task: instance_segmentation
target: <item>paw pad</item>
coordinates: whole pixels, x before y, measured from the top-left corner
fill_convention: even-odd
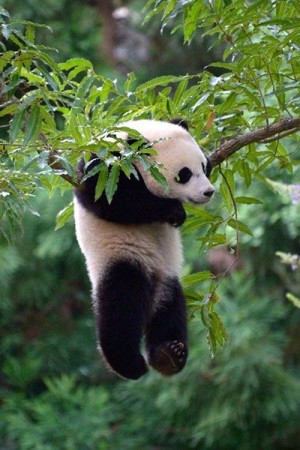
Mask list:
[[[172,343],[168,344],[170,351],[177,357],[179,362],[183,362],[186,357],[185,345],[182,342],[174,341]]]
[[[150,363],[153,367],[164,375],[169,376],[177,373],[182,370],[185,365],[187,357],[187,349],[185,344],[176,340],[172,341],[168,341],[161,344],[155,348],[152,356],[150,359]]]

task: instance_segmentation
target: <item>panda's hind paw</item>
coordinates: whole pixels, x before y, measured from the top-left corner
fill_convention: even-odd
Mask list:
[[[161,373],[166,376],[170,376],[179,372],[182,370],[186,363],[187,357],[187,349],[185,344],[176,340],[172,341],[167,341],[161,344],[155,348],[153,352],[149,361],[152,367]]]

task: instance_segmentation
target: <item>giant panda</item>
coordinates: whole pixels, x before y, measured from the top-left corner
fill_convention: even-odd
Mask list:
[[[123,123],[122,126],[138,131],[156,151],[155,160],[163,165],[162,171],[168,182],[167,192],[138,161],[136,165],[138,177],[132,175],[130,179],[121,172],[116,192],[110,204],[104,194],[95,202],[95,189],[98,175],[88,177],[75,189],[74,205],[76,234],[79,245],[84,255],[91,284],[99,350],[109,368],[124,379],[137,379],[146,373],[149,365],[167,377],[182,371],[187,359],[187,323],[185,299],[179,279],[183,259],[181,241],[178,227],[184,222],[186,215],[182,204],[187,202],[197,205],[207,203],[215,191],[208,178],[211,168],[208,160],[189,132],[186,122],[177,120],[173,123],[153,120],[138,120]],[[81,159],[78,169],[80,179],[100,161],[95,154],[87,165]],[[146,358],[142,354],[140,348],[144,339]],[[131,137],[120,133],[132,145]]]

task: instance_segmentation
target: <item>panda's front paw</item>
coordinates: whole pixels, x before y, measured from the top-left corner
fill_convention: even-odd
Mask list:
[[[173,226],[176,227],[178,227],[182,225],[186,219],[186,214],[184,209],[181,203],[179,202],[177,203],[176,203],[172,209],[168,222],[169,223]]]

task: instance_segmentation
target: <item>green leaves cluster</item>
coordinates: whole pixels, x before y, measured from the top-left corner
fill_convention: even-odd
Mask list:
[[[299,22],[300,10],[298,0],[274,0],[270,2],[259,0],[248,1],[236,0],[227,1],[221,0],[206,1],[190,0],[182,2],[171,2],[164,0],[150,0],[146,6],[152,11],[148,15],[148,20],[155,14],[162,14],[163,29],[165,23],[176,19],[180,24],[173,30],[182,29],[185,42],[190,42],[199,31],[202,36],[214,36],[214,45],[223,45],[223,60],[212,64],[201,78],[201,89],[197,89],[196,101],[190,107],[194,119],[200,119],[199,134],[208,126],[210,133],[214,135],[213,142],[217,142],[217,139],[241,130],[245,131],[279,119],[283,116],[299,116],[299,75],[300,71],[299,60]],[[216,69],[224,71],[223,76],[211,77],[209,73]],[[215,117],[210,121],[208,105]]]
[[[7,400],[5,407],[7,421],[10,425],[10,440],[18,442],[20,434],[22,437],[21,447],[23,450],[38,447],[44,450],[54,448],[58,445],[65,449],[80,447],[88,449],[93,447],[96,442],[102,442],[97,448],[104,450],[109,448],[104,441],[107,437],[111,419],[108,405],[109,397],[107,391],[102,387],[92,387],[86,388],[77,386],[75,377],[65,375],[60,378],[44,380],[47,391],[40,397],[28,399],[18,396]],[[99,422],[99,412],[106,407],[107,414]],[[48,422],[48,426],[40,432],[40,423]],[[17,414],[14,413],[18,401],[21,406]],[[78,431],[74,433],[74,424],[78,424]],[[31,422],[33,417],[35,425]]]
[[[35,43],[35,30],[38,25],[25,21],[12,21],[6,11],[2,10],[0,28],[3,38],[0,68],[1,72],[1,103],[0,118],[3,124],[1,130],[1,201],[5,196],[5,204],[12,199],[21,209],[34,193],[36,188],[40,186],[47,189],[52,195],[57,188],[65,190],[68,186],[63,180],[74,186],[78,183],[75,170],[79,157],[83,154],[87,163],[91,153],[96,153],[103,162],[100,166],[99,177],[96,193],[96,199],[104,192],[110,202],[117,187],[119,175],[121,170],[129,177],[137,174],[133,162],[139,159],[146,170],[150,170],[153,177],[167,189],[166,181],[159,169],[148,157],[154,152],[149,147],[136,145],[134,153],[127,147],[119,159],[113,155],[118,144],[123,144],[122,140],[115,138],[116,124],[126,120],[143,117],[156,116],[156,111],[162,107],[156,104],[155,88],[177,82],[182,79],[170,76],[159,78],[136,87],[135,77],[132,73],[121,87],[116,80],[111,80],[95,73],[92,65],[89,61],[79,58],[74,58],[63,63],[57,63],[51,55],[54,50]],[[138,140],[142,137],[132,130],[122,129]],[[169,86],[161,96],[163,102],[167,102],[167,96],[171,89]],[[69,214],[61,214],[59,220],[60,227]]]

